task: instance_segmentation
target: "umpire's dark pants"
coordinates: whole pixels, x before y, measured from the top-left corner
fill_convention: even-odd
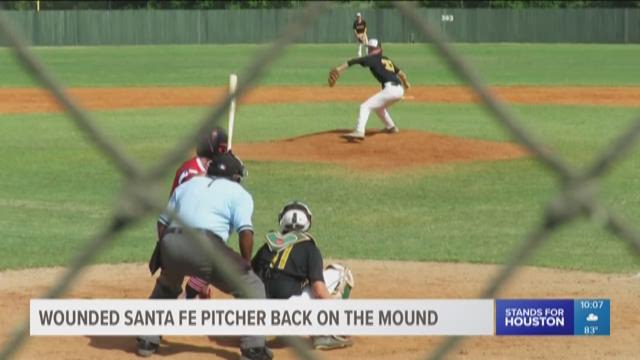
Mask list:
[[[160,255],[162,270],[151,295],[150,299],[176,299],[182,291],[182,284],[185,276],[196,276],[205,280],[223,292],[231,294],[236,298],[241,297],[238,287],[232,283],[224,280],[222,276],[214,270],[211,258],[207,256],[202,246],[197,239],[192,239],[178,229],[169,229],[160,242]],[[203,231],[212,244],[215,251],[219,254],[223,255],[233,263],[240,278],[249,289],[251,294],[250,298],[265,298],[265,291],[263,283],[256,274],[252,271],[249,263],[229,247],[218,237],[211,232]],[[265,336],[242,336],[241,341],[241,349],[265,346]],[[156,344],[160,344],[160,336],[141,336],[141,338]]]

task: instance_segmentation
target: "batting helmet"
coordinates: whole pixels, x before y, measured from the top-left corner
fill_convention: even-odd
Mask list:
[[[312,214],[310,208],[304,203],[297,201],[291,201],[284,206],[278,217],[278,221],[283,232],[296,230],[297,231],[308,231],[312,223]]]
[[[230,152],[226,152],[215,156],[210,163],[207,172],[209,176],[229,178],[231,181],[241,182],[246,175],[244,164],[237,156]]]
[[[227,132],[223,128],[217,127],[210,132],[200,137],[198,141],[197,146],[196,152],[198,156],[207,158],[212,159],[216,155],[227,152],[228,138]]]

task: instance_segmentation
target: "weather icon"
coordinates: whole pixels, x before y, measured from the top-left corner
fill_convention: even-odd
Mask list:
[[[593,322],[598,321],[598,316],[593,313],[591,313],[586,317],[586,321]]]

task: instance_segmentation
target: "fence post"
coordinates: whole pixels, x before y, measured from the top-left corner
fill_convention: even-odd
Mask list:
[[[628,8],[625,8],[624,11],[624,18],[623,22],[624,26],[624,43],[627,44],[628,42]]]

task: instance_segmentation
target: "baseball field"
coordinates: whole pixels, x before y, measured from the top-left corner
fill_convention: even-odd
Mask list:
[[[276,227],[276,215],[284,203],[293,199],[305,200],[314,212],[313,232],[325,257],[351,265],[356,279],[354,298],[476,298],[533,227],[543,221],[542,212],[559,189],[558,178],[539,163],[527,150],[516,144],[433,52],[421,45],[386,44],[384,52],[406,72],[413,86],[390,111],[401,132],[396,135],[376,134],[382,123],[373,114],[367,125],[373,134],[362,143],[346,143],[339,134],[354,127],[359,104],[378,89],[367,69],[350,68],[332,90],[325,85],[328,70],[356,54],[352,45],[294,45],[273,65],[257,87],[239,101],[233,147],[250,172],[244,183],[255,199],[254,223],[259,245],[262,234]],[[0,249],[0,344],[7,339],[13,327],[28,315],[28,300],[44,294],[79,248],[107,224],[123,188],[123,178],[70,121],[56,103],[20,68],[9,50],[0,48]],[[90,110],[103,130],[147,169],[195,128],[209,106],[225,95],[229,73],[243,74],[243,70],[265,46],[257,45],[196,46],[58,47],[32,50],[80,103]],[[504,102],[508,102],[528,130],[574,166],[586,166],[637,119],[640,107],[640,76],[637,70],[640,45],[581,45],[461,44],[455,46]],[[480,337],[466,339],[449,357],[464,359],[513,358],[602,358],[633,359],[640,350],[640,258],[620,239],[603,229],[596,219],[581,219],[557,230],[500,293],[500,297],[565,298],[611,298],[611,337]],[[84,298],[146,298],[154,283],[145,265],[155,243],[155,217],[150,217],[118,237],[66,296]],[[127,358],[135,356],[135,342],[125,337],[32,338],[18,354],[18,359]],[[636,226],[640,217],[640,165],[637,145],[600,180],[600,198],[628,223]],[[317,354],[324,359],[420,359],[445,339],[440,337],[361,337],[349,349]],[[159,353],[177,359],[234,359],[238,350],[234,339],[195,337],[167,337]],[[296,358],[291,351],[272,342],[278,359]],[[173,172],[163,178],[168,195]]]

